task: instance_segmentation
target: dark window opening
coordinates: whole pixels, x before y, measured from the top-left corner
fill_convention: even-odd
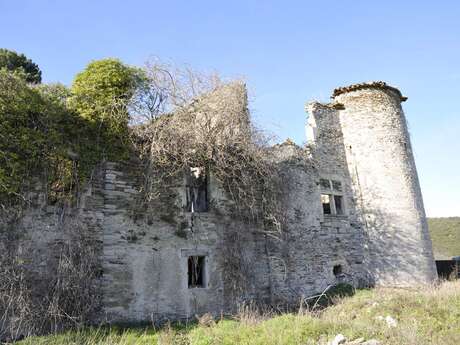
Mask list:
[[[333,268],[333,273],[335,277],[336,277],[342,274],[343,272],[342,265],[335,265]]]
[[[188,288],[202,288],[206,287],[205,278],[205,256],[190,256],[188,259]]]
[[[440,279],[452,280],[455,279],[460,279],[460,261],[456,260],[435,260],[438,275]]]
[[[186,212],[208,212],[208,188],[207,175],[205,169],[202,167],[192,167],[187,171],[186,178]]]
[[[338,215],[342,215],[343,213],[342,200],[342,196],[336,195],[334,195],[334,202],[337,216]]]
[[[330,186],[330,181],[327,179],[320,179],[320,184],[323,189],[328,189],[332,188]]]
[[[322,194],[321,196],[321,200],[323,209],[323,213],[326,214],[331,214],[331,196],[327,194]]]
[[[325,194],[321,194],[321,201],[324,215],[345,215],[345,210],[343,196],[343,186],[341,181],[326,179],[321,177],[320,182],[320,192]]]
[[[336,181],[332,180],[332,182],[333,190],[338,191],[342,191],[342,185],[340,181]]]

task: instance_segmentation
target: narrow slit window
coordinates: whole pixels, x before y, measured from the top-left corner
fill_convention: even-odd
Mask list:
[[[326,194],[322,194],[321,196],[321,200],[323,209],[323,213],[326,214],[331,214],[331,195]]]
[[[202,167],[192,167],[187,171],[186,178],[186,212],[208,212],[208,184],[206,170]]]
[[[206,260],[205,256],[189,256],[188,259],[188,288],[206,288],[206,275],[205,266]]]
[[[342,196],[336,195],[334,195],[334,201],[336,213],[338,215],[343,215],[343,209]]]

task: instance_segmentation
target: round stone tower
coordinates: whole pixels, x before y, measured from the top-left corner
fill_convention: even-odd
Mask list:
[[[367,268],[377,285],[388,285],[403,286],[433,282],[437,277],[421,192],[405,117],[400,103],[406,100],[399,90],[382,82],[371,82],[335,89],[332,97],[340,107],[339,116],[342,129],[347,162],[352,181],[355,202],[366,236]]]

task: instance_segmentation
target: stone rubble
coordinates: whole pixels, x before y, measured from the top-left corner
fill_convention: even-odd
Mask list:
[[[348,341],[346,337],[345,336],[341,334],[337,334],[333,340],[327,343],[327,345],[382,345],[381,342],[375,339],[371,339],[366,341],[364,338],[358,338],[354,340]]]

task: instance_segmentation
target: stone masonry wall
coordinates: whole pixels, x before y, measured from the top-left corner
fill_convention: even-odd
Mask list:
[[[339,120],[343,135],[344,147],[349,171],[361,218],[368,237],[368,268],[372,273],[377,284],[382,285],[407,285],[430,282],[437,278],[420,188],[405,117],[401,107],[402,96],[396,89],[372,84],[335,95],[335,101],[342,104],[345,109],[339,110]]]
[[[323,292],[327,287],[340,282],[347,282],[357,286],[368,285],[367,275],[364,271],[362,241],[360,229],[356,229],[348,216],[328,217],[323,216],[321,207],[319,181],[321,174],[321,167],[317,160],[309,156],[309,152],[289,142],[276,147],[278,159],[283,171],[282,191],[284,196],[283,204],[286,220],[285,228],[279,240],[273,240],[269,242],[268,253],[270,260],[273,303],[288,303],[295,304],[299,302],[301,298]],[[334,266],[342,266],[343,270],[340,275],[334,275]]]
[[[104,272],[102,285],[104,310],[108,319],[113,321],[134,321],[193,318],[209,311],[215,315],[234,310],[236,304],[246,298],[263,300],[267,298],[267,266],[262,256],[264,251],[263,242],[258,243],[252,229],[247,225],[234,220],[225,211],[226,200],[211,177],[210,192],[213,208],[210,212],[195,214],[183,213],[185,221],[179,222],[175,219],[161,219],[161,215],[154,215],[149,221],[144,218],[136,220],[130,217],[128,204],[132,206],[139,186],[129,176],[129,169],[121,169],[112,163],[108,163],[105,173],[105,213],[103,225],[103,266]],[[206,266],[207,286],[203,288],[188,288],[187,260],[189,256],[206,256]],[[179,209],[184,209],[185,197],[185,187],[182,181],[178,181],[176,202]],[[229,258],[236,256],[245,270],[244,274],[231,275],[229,268],[234,262],[228,262]],[[240,278],[238,282],[226,281],[227,276]],[[239,287],[237,296],[231,288],[234,283]],[[237,233],[238,237],[227,237],[233,233]],[[232,248],[238,252],[231,253]]]
[[[338,282],[348,282],[356,286],[379,285],[405,285],[432,281],[436,276],[422,200],[406,124],[400,104],[400,94],[393,89],[366,87],[340,91],[332,104],[308,103],[307,108],[309,115],[307,130],[309,143],[305,149],[288,142],[272,147],[282,174],[282,203],[285,219],[283,231],[278,237],[269,236],[254,225],[239,221],[231,212],[232,204],[210,171],[208,191],[210,206],[209,212],[195,213],[185,212],[186,195],[185,180],[177,180],[167,205],[144,205],[140,203],[142,184],[142,166],[134,160],[117,164],[109,162],[103,163],[75,209],[64,209],[38,204],[26,211],[17,226],[22,231],[17,240],[21,247],[34,249],[25,254],[39,281],[47,278],[46,259],[54,255],[52,248],[69,234],[61,230],[63,222],[83,228],[99,248],[101,309],[96,319],[117,322],[174,320],[192,318],[210,311],[215,315],[234,312],[239,303],[252,300],[273,305],[298,303],[301,298],[313,295]],[[203,288],[188,288],[188,260],[189,256],[205,256],[205,284]],[[323,214],[321,194],[335,194],[343,199],[343,214]],[[321,180],[340,182],[340,190],[324,189]]]
[[[347,167],[347,162],[343,144],[343,137],[338,118],[339,112],[335,104],[325,105],[315,102],[310,102],[306,107],[309,117],[307,123],[307,141],[312,153],[312,158],[317,167],[316,183],[317,187],[316,198],[320,201],[320,194],[338,195],[342,197],[343,214],[323,214],[320,203],[317,212],[320,224],[320,231],[324,234],[330,234],[331,240],[327,242],[330,246],[331,258],[328,263],[330,272],[335,265],[341,265],[343,274],[356,286],[370,285],[372,282],[365,268],[365,233],[357,215],[355,195],[352,191],[352,182]],[[330,189],[324,189],[320,184],[320,179],[341,182],[341,192]]]

